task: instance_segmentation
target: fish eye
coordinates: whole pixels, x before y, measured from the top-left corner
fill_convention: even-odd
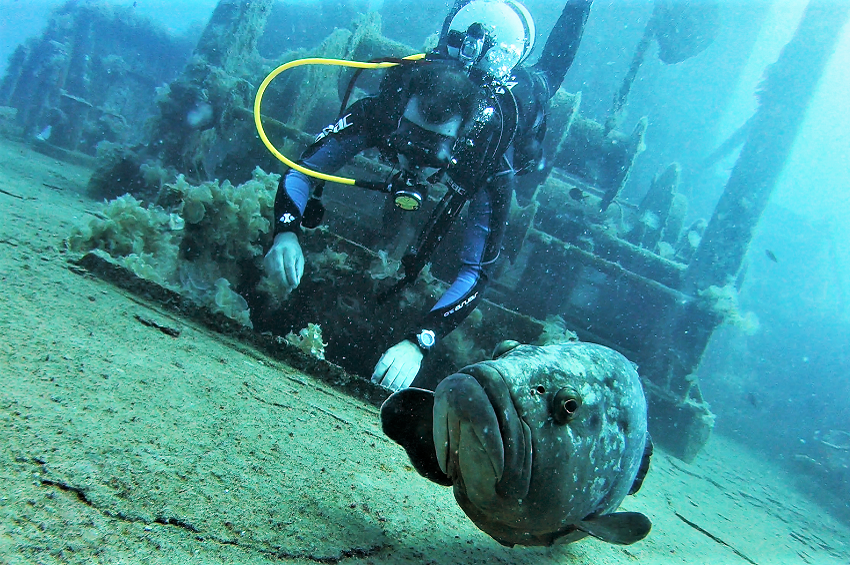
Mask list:
[[[571,422],[582,403],[581,397],[573,390],[568,388],[561,388],[554,396],[552,402],[552,416],[556,423],[563,425]]]

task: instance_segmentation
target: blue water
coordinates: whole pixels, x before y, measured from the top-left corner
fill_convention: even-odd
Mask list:
[[[799,475],[813,497],[828,491],[821,501],[838,516],[850,521],[850,283],[850,160],[850,116],[846,97],[850,59],[850,32],[846,29],[813,101],[786,169],[754,235],[740,289],[740,310],[757,318],[758,327],[721,326],[716,332],[698,373],[704,395],[718,417],[715,432],[731,436]],[[622,197],[637,204],[654,176],[672,162],[679,162],[684,172],[680,190],[689,200],[688,222],[710,216],[737,156],[735,152],[706,169],[700,166],[710,153],[747,120],[757,106],[755,93],[765,68],[794,33],[802,2],[779,2],[775,13],[762,4],[722,2],[723,25],[714,43],[704,52],[675,66],[660,62],[652,46],[631,92],[622,129],[628,132],[642,115],[649,119],[646,151],[639,156]],[[645,1],[596,0],[577,59],[563,86],[570,92],[582,91],[582,115],[603,122],[653,8]],[[448,2],[386,0],[359,5],[381,10],[385,35],[417,47],[439,27]],[[61,2],[0,0],[0,75],[14,47],[44,30],[49,10]],[[289,33],[260,42],[268,58],[286,49],[313,47],[336,27],[346,25],[330,7],[337,3],[303,1],[296,4],[314,15],[315,22],[293,21]],[[197,34],[216,3],[211,0],[173,3],[141,0],[113,4],[130,7],[175,34]],[[540,0],[526,2],[538,22],[538,52],[561,7]],[[799,73],[808,72],[805,60],[800,62]]]

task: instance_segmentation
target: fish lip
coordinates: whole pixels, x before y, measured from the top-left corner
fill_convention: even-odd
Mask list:
[[[461,433],[461,424],[471,425],[474,436],[466,435],[466,441],[475,441],[481,449],[487,453],[495,479],[501,478],[504,468],[504,447],[501,442],[501,433],[493,406],[479,382],[472,376],[462,371],[446,377],[436,388],[433,419],[433,437],[437,455],[438,464],[443,472],[456,484],[462,484],[464,479],[462,475],[459,454],[462,447]],[[496,433],[488,433],[488,429],[496,430]]]
[[[530,427],[520,415],[515,404],[508,381],[494,361],[484,361],[461,369],[458,373],[474,378],[485,392],[496,415],[500,433],[502,437],[504,469],[496,484],[496,492],[505,497],[520,499],[526,496],[530,490],[531,467],[533,453]]]

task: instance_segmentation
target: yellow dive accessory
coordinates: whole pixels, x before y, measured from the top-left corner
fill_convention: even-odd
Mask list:
[[[262,125],[261,112],[261,102],[266,89],[273,79],[283,72],[292,68],[305,65],[331,65],[364,69],[380,69],[392,67],[401,64],[396,62],[385,62],[375,63],[326,58],[305,58],[286,63],[273,70],[263,81],[258,89],[255,99],[253,112],[256,128],[262,142],[273,155],[289,167],[304,174],[321,180],[350,185],[358,185],[363,184],[354,179],[331,175],[309,169],[294,162],[281,153],[269,140]],[[423,59],[426,55],[422,53],[406,56],[404,60],[414,61]]]
[[[409,193],[405,193],[401,194],[396,194],[394,200],[394,204],[399,208],[406,211],[415,211],[419,209],[421,205],[421,197],[415,194]]]

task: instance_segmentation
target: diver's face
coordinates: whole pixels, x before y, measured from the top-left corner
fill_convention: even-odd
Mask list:
[[[438,170],[448,165],[463,119],[458,115],[450,116],[446,121],[439,123],[434,123],[427,120],[420,110],[420,99],[415,96],[409,100],[397,131],[393,134],[391,142],[398,153],[399,161],[402,167],[411,172],[420,172],[425,176],[429,176]]]

